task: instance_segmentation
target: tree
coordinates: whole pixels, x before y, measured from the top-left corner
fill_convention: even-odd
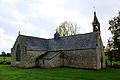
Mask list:
[[[3,62],[5,62],[6,57],[6,53],[3,51],[2,53],[1,51],[3,58]]]
[[[59,36],[66,36],[75,35],[76,33],[76,24],[71,23],[71,22],[66,21],[62,23],[61,23],[57,29],[56,31],[61,35]]]
[[[112,51],[111,53],[112,45],[112,40],[109,39],[108,42],[108,59],[110,60],[110,64],[112,67],[112,59],[113,61],[112,56]]]
[[[116,59],[118,56],[120,61],[120,13],[119,11],[119,15],[110,20],[109,21],[109,26],[110,24],[109,29],[110,30],[112,35],[113,43],[112,42],[114,50],[117,50],[116,57],[117,55]]]
[[[7,53],[6,56],[10,57],[11,55],[11,53]]]
[[[6,56],[6,53],[4,51],[0,53],[2,53],[2,56]]]

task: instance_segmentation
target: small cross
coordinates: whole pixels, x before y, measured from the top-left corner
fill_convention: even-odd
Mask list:
[[[95,5],[93,8],[95,12]]]
[[[18,34],[20,35],[20,30]]]

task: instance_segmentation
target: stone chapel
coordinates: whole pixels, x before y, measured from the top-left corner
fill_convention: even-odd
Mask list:
[[[97,69],[105,68],[105,56],[103,47],[103,43],[101,37],[100,24],[97,18],[96,13],[95,11],[94,13],[94,18],[92,24],[93,28],[93,32],[82,34],[80,34],[69,36],[60,37],[58,32],[57,31],[54,35],[54,38],[50,39],[46,39],[37,37],[23,35],[19,34],[11,50],[12,59],[11,64],[13,66],[26,68],[37,67],[35,66],[40,67],[49,68],[54,67],[52,68],[64,66],[69,67],[80,68]]]

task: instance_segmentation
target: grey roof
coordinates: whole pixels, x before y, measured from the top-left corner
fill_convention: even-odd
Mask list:
[[[55,57],[57,55],[61,53],[59,52],[46,52],[48,53],[44,54],[44,57],[43,55],[41,59],[51,59]]]
[[[24,38],[25,44],[28,50],[40,50],[53,51],[62,50],[66,50],[81,49],[96,48],[96,42],[97,44],[96,37],[96,32],[92,32],[92,33],[81,34],[69,36],[63,37],[58,38],[60,39],[44,39],[35,37],[27,36],[23,36]]]
[[[46,39],[35,37],[29,36],[25,36],[21,35],[24,37],[25,46],[26,46],[28,50],[48,50],[48,41]]]
[[[81,34],[65,37],[59,38],[58,40],[50,39],[49,40],[49,49],[54,51],[55,50],[69,50],[78,49],[82,49],[95,48],[96,46],[96,34],[94,33],[88,33],[86,34]]]

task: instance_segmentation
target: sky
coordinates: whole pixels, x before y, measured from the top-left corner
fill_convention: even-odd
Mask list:
[[[103,43],[106,47],[107,41],[111,35],[110,31],[108,29],[109,25],[108,21],[112,19],[114,17],[118,15],[118,11],[120,11],[120,0],[0,0],[0,54],[2,51],[9,52],[10,52],[15,42],[18,35],[19,30],[20,32],[20,34],[25,35],[38,37],[45,38],[53,38],[54,32],[55,34],[56,29],[61,23],[65,21],[69,21],[75,24],[77,24],[77,33],[80,34],[92,32],[92,25],[94,9],[96,11],[97,17],[100,23],[102,40],[103,40]],[[95,8],[95,9],[93,8],[94,6]]]

